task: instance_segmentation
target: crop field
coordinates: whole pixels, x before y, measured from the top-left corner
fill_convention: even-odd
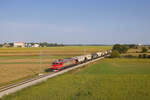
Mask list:
[[[145,53],[140,52],[142,51],[142,48],[140,47],[136,49],[129,49],[127,53],[123,54],[122,55],[122,56],[131,55],[135,57],[138,57],[140,55],[138,54],[143,54],[150,55],[150,49],[147,49],[149,50]]]
[[[39,73],[40,69],[40,51],[42,51],[42,72],[44,73],[46,69],[50,68],[51,66],[51,62],[59,58],[71,57],[73,56],[91,53],[101,50],[111,49],[113,47],[109,46],[63,46],[65,47],[60,47],[36,48],[0,48],[0,86],[1,86],[18,81],[19,81],[26,78],[31,77]]]
[[[47,80],[47,81],[31,87],[24,89],[23,90],[5,97],[0,100],[149,100],[150,96],[150,59],[109,59],[107,58],[92,64],[90,64],[82,68],[74,70],[63,75],[58,76],[54,78]]]

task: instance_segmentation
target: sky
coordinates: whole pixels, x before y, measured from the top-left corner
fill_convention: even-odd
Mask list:
[[[74,44],[114,44],[118,43],[123,44],[150,44],[150,0],[0,0],[0,43],[11,42],[48,42],[53,43]]]

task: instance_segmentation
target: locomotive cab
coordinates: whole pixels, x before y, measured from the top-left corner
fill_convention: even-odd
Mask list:
[[[57,60],[52,63],[52,69],[54,70],[58,70],[56,71],[61,70],[65,68],[70,67],[71,67],[71,66],[76,64],[76,62],[77,64],[76,59],[72,58],[64,58],[66,59],[61,59]]]
[[[57,60],[52,63],[52,69],[56,70],[62,67],[63,63],[61,59]]]

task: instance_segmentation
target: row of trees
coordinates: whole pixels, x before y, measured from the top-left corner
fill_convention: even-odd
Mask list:
[[[144,54],[139,54],[139,58],[150,58],[150,55]]]
[[[52,47],[55,46],[53,47],[58,46],[65,46],[62,44],[53,43],[41,42],[43,43],[39,43],[40,47]]]
[[[30,42],[32,43],[25,43],[26,45],[26,47],[31,47],[35,44],[39,44],[39,47],[50,47],[61,46],[65,46],[63,44],[51,43],[44,42],[38,43]],[[13,47],[14,45],[13,44],[15,43],[3,43],[5,44],[0,44],[0,47],[3,47],[5,45],[7,47]]]
[[[3,43],[5,44],[0,44],[0,47],[4,47],[2,46],[7,45],[9,47],[13,47],[13,43]]]
[[[25,43],[29,46],[33,46],[35,44],[39,44],[40,47],[50,47],[61,46],[65,46],[62,44],[52,43],[44,42],[36,43],[33,42],[29,43]]]

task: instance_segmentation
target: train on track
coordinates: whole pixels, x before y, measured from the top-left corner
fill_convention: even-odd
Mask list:
[[[52,67],[50,68],[54,71],[59,71],[72,66],[79,64],[84,63],[91,60],[96,59],[100,57],[106,56],[107,55],[111,53],[113,51],[111,50],[107,50],[103,52],[102,51],[96,52],[97,53],[83,55],[70,58],[59,59],[51,63],[53,64],[51,65]]]

